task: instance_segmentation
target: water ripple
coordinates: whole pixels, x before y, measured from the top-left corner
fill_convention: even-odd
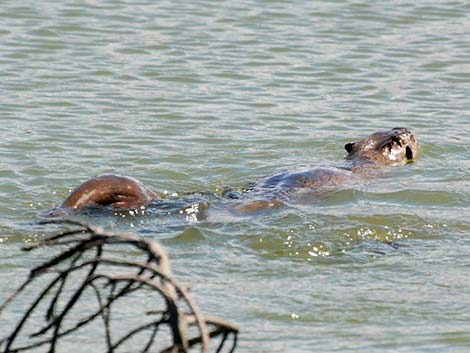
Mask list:
[[[173,255],[175,271],[189,283],[194,283],[201,305],[243,324],[240,352],[312,351],[380,352],[387,350],[406,352],[466,352],[470,335],[465,328],[469,303],[468,277],[470,174],[468,125],[470,81],[468,23],[470,6],[467,2],[351,1],[315,2],[251,0],[213,2],[202,0],[187,2],[161,1],[2,1],[0,7],[0,114],[1,118],[0,167],[0,267],[16,277],[32,262],[48,256],[40,253],[34,261],[18,251],[18,243],[34,240],[48,230],[38,229],[34,219],[62,202],[72,188],[92,176],[111,172],[135,177],[163,194],[203,191],[215,192],[226,186],[239,187],[277,171],[317,165],[338,165],[345,154],[343,145],[379,129],[407,125],[423,145],[416,163],[388,171],[381,180],[368,181],[289,208],[247,217],[238,217],[215,208],[208,219],[193,220],[177,212],[187,206],[172,200],[170,216],[163,211],[147,215],[111,214],[82,214],[84,219],[118,230],[131,231],[163,241]],[[214,299],[213,293],[227,292],[227,298]]]

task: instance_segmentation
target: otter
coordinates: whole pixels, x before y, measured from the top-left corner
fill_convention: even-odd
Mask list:
[[[321,188],[336,187],[358,177],[368,179],[372,178],[379,174],[381,166],[390,165],[392,166],[406,163],[412,161],[416,155],[418,146],[414,136],[407,128],[394,128],[388,131],[377,132],[360,141],[351,143],[347,143],[344,147],[348,154],[345,158],[345,163],[335,167],[320,167],[294,172],[288,171],[274,175],[266,179],[259,185],[255,185],[255,189],[264,188],[279,189],[277,190],[288,191],[294,188],[309,188],[316,189]]]
[[[243,194],[255,196],[253,202],[243,202],[233,206],[239,211],[247,211],[273,207],[283,204],[281,195],[301,189],[314,190],[323,190],[337,187],[351,181],[355,182],[359,179],[375,177],[381,166],[393,166],[407,163],[416,158],[418,148],[418,144],[413,134],[407,128],[394,128],[388,131],[375,132],[366,138],[357,142],[347,143],[344,147],[347,153],[344,164],[336,167],[321,167],[299,171],[288,171],[279,173],[260,180],[245,190]],[[109,206],[115,209],[132,209],[144,207],[158,198],[158,194],[138,181],[129,177],[113,175],[105,175],[88,180],[73,190],[60,207],[66,209],[79,209],[90,206],[94,207]],[[240,199],[240,195],[234,197],[232,192],[225,193],[229,198]]]

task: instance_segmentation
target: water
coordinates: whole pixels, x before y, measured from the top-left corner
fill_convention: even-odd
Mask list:
[[[346,1],[232,1],[228,2],[120,1],[2,1],[0,5],[0,235],[0,266],[5,280],[0,292],[3,299],[32,267],[50,256],[46,251],[23,255],[19,246],[44,232],[33,220],[65,199],[70,189],[92,176],[108,173],[130,175],[161,192],[215,191],[227,185],[238,186],[281,170],[342,163],[344,145],[380,129],[405,126],[413,131],[423,146],[417,162],[388,171],[383,179],[364,183],[307,204],[246,217],[233,217],[216,212],[206,221],[184,220],[184,216],[112,217],[86,217],[89,221],[161,241],[172,255],[174,272],[180,281],[192,284],[192,292],[203,311],[242,325],[239,352],[466,352],[470,343],[469,237],[470,233],[470,131],[468,127],[470,81],[469,6],[466,2]]]

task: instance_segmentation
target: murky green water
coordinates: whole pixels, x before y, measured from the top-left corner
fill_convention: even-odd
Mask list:
[[[241,324],[240,352],[467,352],[470,345],[470,189],[470,127],[470,7],[467,2],[347,1],[180,1],[5,1],[0,2],[0,245],[1,298],[5,297],[33,265],[47,259],[49,253],[22,254],[19,246],[44,231],[33,220],[63,200],[71,188],[92,176],[110,172],[132,176],[161,192],[215,191],[226,185],[237,186],[283,169],[340,163],[345,154],[342,146],[379,129],[406,125],[422,143],[421,157],[414,164],[390,170],[384,178],[331,194],[307,204],[248,217],[230,217],[217,211],[206,221],[186,221],[183,216],[113,217],[89,217],[89,221],[160,240],[172,254],[174,271],[180,280],[190,284],[202,310]]]

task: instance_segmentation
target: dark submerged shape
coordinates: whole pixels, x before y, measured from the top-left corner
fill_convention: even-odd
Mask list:
[[[417,156],[418,144],[412,133],[407,128],[395,128],[388,131],[377,132],[362,140],[346,144],[345,148],[348,153],[345,164],[337,167],[322,167],[298,171],[286,171],[260,180],[252,185],[234,204],[233,208],[240,211],[247,211],[268,208],[283,204],[281,195],[300,189],[307,190],[319,190],[335,188],[350,182],[357,182],[361,179],[368,179],[378,176],[377,169],[381,166],[393,166],[408,163]],[[77,187],[62,204],[61,208],[76,209],[91,206],[109,206],[115,209],[129,209],[143,207],[159,197],[156,193],[138,181],[128,177],[112,175],[104,175],[89,180]]]

